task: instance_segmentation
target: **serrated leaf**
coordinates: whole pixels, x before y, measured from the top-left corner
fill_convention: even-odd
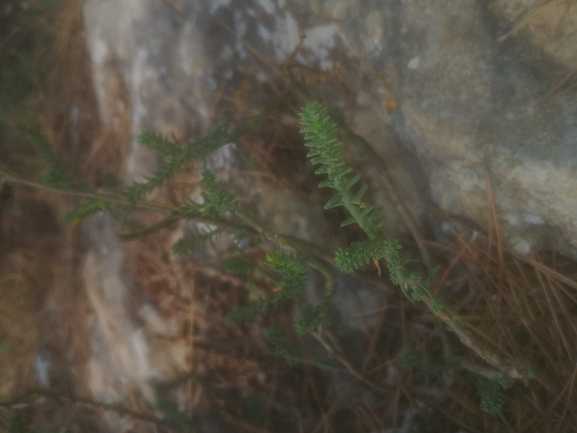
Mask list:
[[[353,203],[360,204],[361,202],[362,197],[365,195],[368,190],[368,185],[363,185],[356,194],[353,200]]]
[[[87,217],[95,214],[99,212],[106,211],[108,207],[107,203],[99,199],[91,199],[86,202],[78,204],[75,208],[68,212],[65,217],[68,222],[73,223],[77,223],[83,219]]]
[[[314,306],[307,305],[302,312],[295,322],[295,328],[300,334],[304,334],[315,331],[319,328],[324,328],[330,324],[330,320],[326,312],[322,306],[312,307]]]
[[[315,150],[314,154],[312,150],[307,156],[308,156],[312,165],[314,165],[321,164],[323,160],[321,156]]]
[[[375,208],[373,205],[367,205],[362,211],[361,215],[364,217],[365,217],[371,213]]]
[[[361,178],[361,176],[359,175],[354,176],[354,177],[347,181],[347,188],[349,189],[357,183]]]
[[[342,222],[340,226],[343,227],[345,227],[354,223],[356,223],[356,222],[355,218],[351,217],[352,218],[349,218],[343,222]]]
[[[330,209],[341,206],[343,205],[343,201],[341,196],[337,195],[338,196],[335,196],[328,201],[324,207],[326,209]]]
[[[328,187],[334,187],[334,183],[333,180],[329,179],[327,179],[319,183],[319,187],[321,188]]]

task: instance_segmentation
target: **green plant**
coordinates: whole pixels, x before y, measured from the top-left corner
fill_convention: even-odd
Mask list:
[[[1,3],[0,24],[0,159],[12,167],[23,169],[26,165],[22,161],[31,149],[27,132],[28,126],[37,122],[37,111],[40,99],[38,94],[47,87],[47,76],[45,69],[47,47],[53,42],[53,35],[50,26],[62,2],[58,0],[48,1],[33,0],[25,2],[14,1]]]
[[[326,210],[343,205],[352,216],[341,224],[342,227],[355,223],[365,232],[369,239],[366,241],[353,243],[347,248],[341,248],[335,254],[335,264],[342,270],[350,273],[373,260],[380,274],[379,259],[385,259],[393,283],[399,286],[405,295],[412,301],[420,300],[426,297],[432,302],[436,310],[443,310],[442,304],[434,298],[429,289],[430,281],[422,279],[418,272],[407,270],[408,261],[400,254],[401,246],[398,240],[390,237],[385,239],[382,230],[383,217],[374,206],[362,200],[368,190],[368,185],[363,185],[355,191],[354,187],[361,179],[360,175],[349,177],[353,169],[346,166],[343,154],[343,146],[337,138],[337,124],[331,121],[327,110],[318,103],[311,103],[303,108],[300,114],[306,146],[310,148],[308,156],[313,164],[320,165],[315,174],[326,174],[327,178],[318,185],[333,188],[337,193],[325,206]]]
[[[269,249],[266,261],[261,265],[245,260],[229,261],[224,269],[250,281],[256,271],[269,280],[275,289],[248,302],[230,315],[230,322],[238,325],[291,302],[297,303],[299,313],[294,323],[297,333],[311,335],[318,340],[332,358],[338,361],[350,373],[377,389],[382,389],[351,363],[329,331],[330,321],[326,309],[333,291],[333,270],[328,262],[345,272],[352,272],[373,261],[381,277],[380,261],[384,260],[391,280],[411,302],[421,301],[460,338],[462,342],[494,367],[496,372],[514,379],[527,379],[527,370],[508,360],[504,360],[486,348],[465,329],[458,316],[437,299],[430,288],[433,274],[423,277],[420,262],[409,260],[402,255],[400,241],[383,234],[383,214],[367,200],[368,185],[358,186],[360,179],[345,162],[342,143],[337,139],[338,127],[331,120],[326,109],[318,103],[309,104],[302,109],[300,116],[311,162],[318,166],[316,173],[325,177],[319,186],[334,189],[335,193],[324,208],[344,207],[350,215],[340,226],[356,224],[366,233],[368,239],[338,250],[333,257],[328,257],[306,241],[274,233],[262,225],[243,207],[238,199],[219,184],[214,174],[207,170],[202,173],[202,202],[186,199],[174,206],[160,205],[146,200],[149,193],[168,184],[178,172],[193,163],[203,163],[209,153],[230,142],[236,140],[255,127],[284,100],[286,93],[277,102],[235,128],[230,127],[230,118],[202,139],[195,142],[181,144],[174,137],[168,138],[152,133],[141,133],[140,140],[144,145],[159,152],[165,157],[166,163],[162,169],[143,181],[124,188],[115,187],[105,190],[96,191],[74,180],[72,174],[53,154],[40,135],[36,141],[50,168],[43,180],[48,187],[79,198],[80,202],[67,216],[73,223],[98,212],[108,212],[120,222],[118,239],[126,241],[146,236],[170,226],[180,220],[207,223],[216,228],[193,232],[175,244],[175,253],[190,254],[198,245],[212,240],[224,230],[235,232],[238,237]],[[276,354],[290,362],[309,362],[331,369],[328,363],[306,358],[286,345],[287,341],[274,328],[266,335]],[[310,305],[299,294],[312,268],[325,276],[324,298],[320,305]],[[130,218],[136,209],[166,214],[165,218],[157,224],[136,230],[128,230]],[[12,173],[3,172],[8,181],[22,181]]]
[[[337,194],[326,204],[325,208],[344,206],[352,216],[343,222],[342,226],[357,223],[369,239],[337,251],[334,263],[343,270],[349,272],[373,260],[380,274],[379,259],[385,259],[391,280],[410,301],[423,301],[435,316],[441,320],[458,336],[461,341],[500,372],[514,379],[527,379],[528,371],[526,367],[501,358],[483,345],[467,331],[456,313],[449,310],[435,297],[430,289],[431,280],[436,269],[426,278],[422,277],[418,271],[409,269],[410,262],[400,252],[401,246],[398,240],[389,237],[384,240],[382,230],[382,217],[374,206],[362,200],[368,189],[368,185],[363,185],[355,191],[354,187],[360,179],[359,175],[350,177],[352,169],[346,166],[343,154],[343,146],[337,138],[337,124],[331,121],[327,109],[315,102],[304,107],[300,114],[307,146],[311,149],[308,155],[312,163],[320,166],[315,173],[326,175],[326,179],[318,185],[333,188]]]
[[[480,406],[483,411],[491,415],[497,414],[500,410],[504,403],[503,390],[510,388],[512,384],[510,380],[506,380],[506,378],[497,378],[492,380],[482,376],[477,376],[475,379],[475,384],[480,397]]]
[[[32,427],[30,425],[31,423],[29,418],[21,412],[16,412],[11,417],[7,418],[0,414],[0,420],[4,423],[6,428],[9,433],[72,433],[72,429],[63,427],[56,429],[51,429]]]
[[[435,359],[428,357],[417,351],[406,351],[401,358],[404,369],[415,369],[417,380],[432,380],[442,384],[444,375],[446,373],[454,374],[460,372],[467,374],[477,391],[480,398],[480,408],[489,415],[496,415],[500,410],[504,403],[503,391],[512,386],[512,380],[504,375],[495,372],[488,377],[469,372],[462,366],[458,359],[453,358],[445,359]]]
[[[439,381],[443,378],[444,373],[450,370],[455,370],[456,364],[454,361],[448,360],[444,362],[441,360],[435,360],[430,357],[425,356],[421,353],[417,351],[408,351],[403,353],[401,360],[404,368],[409,369],[415,369],[416,371],[417,379],[433,379]]]

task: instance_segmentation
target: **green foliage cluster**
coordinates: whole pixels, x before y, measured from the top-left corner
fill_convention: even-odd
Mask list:
[[[343,206],[351,213],[351,217],[344,221],[341,225],[343,227],[355,223],[359,225],[372,241],[378,240],[382,234],[382,218],[376,211],[375,207],[362,201],[364,196],[368,190],[368,185],[363,185],[355,191],[353,187],[361,180],[361,175],[349,176],[352,172],[352,168],[346,166],[343,154],[343,146],[337,138],[337,124],[331,121],[326,108],[317,103],[311,103],[304,107],[300,114],[301,122],[304,127],[301,131],[305,137],[305,144],[310,150],[307,156],[313,165],[321,165],[314,173],[326,175],[326,179],[319,184],[320,187],[329,187],[335,189],[337,193],[325,206],[325,210]]]
[[[29,174],[34,170],[28,162],[31,154],[34,150],[29,135],[29,126],[38,123],[37,112],[39,99],[37,94],[47,88],[48,76],[43,68],[47,50],[53,39],[51,25],[61,4],[61,0],[31,0],[27,1],[0,1],[0,166],[9,166],[21,173]]]
[[[492,380],[482,376],[477,376],[475,382],[476,387],[480,398],[480,406],[483,411],[491,415],[497,414],[501,409],[504,403],[503,389],[505,390],[512,386],[510,379],[504,377],[498,378]]]
[[[61,428],[50,429],[44,428],[32,427],[30,419],[22,413],[20,412],[16,413],[8,419],[0,415],[0,417],[5,424],[7,424],[7,431],[10,433],[72,433],[72,429],[63,427]]]
[[[435,360],[417,351],[406,351],[401,358],[404,369],[415,369],[417,379],[424,380],[434,380],[441,382],[445,373],[463,371],[463,369],[460,364],[456,359]],[[504,403],[504,398],[503,391],[511,387],[513,383],[511,379],[501,374],[495,373],[493,377],[489,378],[476,374],[469,374],[480,398],[480,408],[489,415],[494,415],[499,412]]]
[[[308,267],[305,259],[294,254],[289,254],[283,251],[276,251],[268,254],[265,264],[271,267],[275,272],[279,273],[282,277],[279,287],[279,293],[283,299],[293,299],[299,292],[307,278],[308,274]]]
[[[87,185],[77,182],[73,178],[74,169],[68,171],[64,164],[53,152],[51,147],[37,125],[26,129],[32,142],[39,154],[50,166],[43,177],[43,182],[47,185],[55,189],[63,191],[70,191],[87,192],[89,189]]]
[[[234,213],[238,208],[237,198],[232,194],[223,190],[219,187],[215,175],[211,171],[205,170],[202,175],[202,179],[200,183],[202,187],[201,199],[200,203],[191,199],[185,199],[180,205],[175,207],[175,211],[179,213],[185,219],[189,220],[199,216],[209,219],[218,217],[220,215],[229,215]]]
[[[368,185],[363,185],[355,191],[354,186],[360,181],[360,175],[349,177],[353,169],[346,166],[343,153],[343,146],[337,138],[337,125],[330,119],[327,109],[318,103],[312,103],[305,106],[300,112],[301,122],[304,127],[301,131],[305,135],[306,146],[310,148],[308,156],[313,164],[321,166],[314,172],[328,177],[318,185],[336,189],[336,195],[325,205],[326,209],[343,206],[349,211],[351,217],[344,221],[341,226],[357,223],[370,239],[355,243],[346,248],[341,248],[335,255],[335,265],[345,272],[352,272],[373,260],[376,264],[380,258],[386,259],[391,281],[400,288],[410,301],[419,301],[425,297],[429,298],[437,309],[442,310],[443,306],[432,294],[429,289],[431,276],[425,281],[418,272],[407,269],[409,262],[400,252],[401,246],[399,241],[390,237],[385,239],[382,230],[384,216],[380,215],[378,208],[361,200],[368,191]]]
[[[218,228],[211,229],[203,227],[193,227],[189,228],[189,232],[180,239],[173,245],[172,249],[175,254],[186,256],[191,255],[196,249],[205,245],[211,242],[216,238],[222,234],[222,230]]]
[[[243,257],[239,258],[232,258],[226,259],[223,263],[223,270],[228,273],[247,279],[249,278],[256,266],[255,262]]]
[[[224,261],[224,271],[246,278],[250,289],[253,274],[257,271],[271,281],[273,289],[270,294],[251,300],[231,313],[229,317],[232,324],[240,324],[268,314],[272,309],[291,302],[297,303],[299,313],[294,324],[297,333],[317,335],[331,325],[326,309],[332,286],[332,269],[300,247],[289,238],[266,231],[242,206],[238,199],[220,185],[213,173],[205,169],[201,183],[201,201],[187,199],[170,209],[168,216],[162,223],[142,231],[143,236],[181,219],[209,223],[208,229],[194,229],[174,246],[175,253],[189,255],[200,245],[213,240],[225,230],[237,232],[237,239],[249,239],[258,244],[265,239],[274,244],[263,266],[244,258]],[[343,146],[337,138],[337,126],[330,118],[326,109],[319,104],[313,102],[302,109],[300,116],[311,162],[318,167],[315,173],[324,176],[319,186],[334,189],[335,195],[326,203],[325,208],[344,207],[351,215],[340,226],[345,226],[356,223],[366,234],[368,239],[337,250],[334,260],[335,266],[348,274],[373,261],[381,273],[379,261],[384,259],[391,280],[410,301],[425,300],[427,306],[435,312],[444,312],[446,307],[434,297],[430,289],[432,274],[423,279],[418,267],[418,262],[407,260],[402,254],[399,240],[383,235],[383,217],[377,207],[367,202],[368,185],[358,186],[361,176],[352,174],[352,169],[345,164]],[[199,141],[181,144],[174,137],[168,138],[152,133],[141,133],[140,140],[145,146],[162,154],[166,160],[163,168],[146,179],[123,189],[117,187],[103,193],[98,193],[76,183],[50,151],[44,149],[44,155],[51,165],[51,174],[44,179],[51,187],[85,194],[86,198],[70,214],[70,219],[76,221],[98,212],[106,211],[120,219],[122,231],[125,221],[135,208],[145,204],[147,194],[170,183],[179,170],[194,162],[206,164],[206,157],[220,147],[239,138],[272,111],[271,106],[234,129],[230,128],[230,118]],[[310,305],[300,295],[311,269],[320,270],[326,278],[325,299],[322,305]],[[287,338],[276,328],[270,328],[266,335],[276,354],[291,363],[306,361]],[[420,376],[427,378],[439,378],[447,368],[455,368],[454,364],[439,364],[415,355],[407,354],[404,360],[407,368],[416,368]],[[498,410],[500,399],[494,396],[492,385],[483,384],[479,390],[485,411]],[[320,361],[313,361],[324,366],[328,365]],[[451,316],[458,325],[458,318]]]
[[[298,363],[299,359],[302,355],[299,346],[292,341],[288,339],[281,329],[275,326],[270,326],[266,332],[266,341],[273,347],[274,351],[273,353],[287,361],[290,365],[294,365]]]
[[[338,268],[347,273],[350,273],[369,263],[379,257],[384,246],[382,242],[374,241],[364,241],[360,242],[354,242],[347,248],[340,248],[335,255],[335,264]]]
[[[317,366],[324,369],[331,370],[338,370],[326,356],[320,355],[305,355],[296,341],[290,338],[277,326],[272,326],[267,329],[265,337],[267,342],[270,347],[269,354],[280,358],[292,366],[303,363]]]
[[[229,321],[234,325],[239,325],[254,319],[259,316],[262,316],[268,313],[270,309],[279,305],[283,299],[277,294],[266,298],[250,301],[244,305],[237,308],[228,316]]]
[[[202,182],[203,190],[202,196],[203,200],[203,205],[201,211],[202,215],[206,217],[227,214],[233,214],[238,208],[237,198],[231,193],[224,191],[219,188],[214,174],[208,170],[203,173],[203,178]]]
[[[279,250],[269,253],[264,264],[268,266],[281,278],[270,277],[276,285],[276,292],[271,296],[261,299],[249,301],[248,303],[232,312],[229,318],[234,324],[239,324],[250,320],[259,315],[265,314],[270,308],[275,307],[282,303],[293,300],[297,297],[302,287],[308,276],[308,270],[307,261],[303,258],[296,255]],[[245,261],[236,260],[228,262],[227,267],[231,273],[238,275],[246,275],[253,270]],[[321,320],[323,324],[327,320]],[[307,323],[311,323],[309,318]],[[301,327],[297,329],[305,329]],[[268,276],[268,273],[263,273]]]
[[[298,332],[302,334],[307,334],[326,327],[330,324],[330,320],[323,306],[312,306],[307,304],[304,307],[302,312],[297,318],[295,322],[295,327]]]
[[[430,357],[425,356],[421,353],[417,351],[408,351],[403,353],[401,360],[404,368],[409,369],[414,369],[416,372],[417,379],[425,379],[441,381],[445,373],[451,372],[456,370],[458,366],[458,363],[451,359],[445,360],[436,360]]]
[[[127,191],[127,195],[135,200],[143,197],[155,189],[160,187],[168,182],[180,171],[193,161],[202,161],[208,154],[221,147],[229,142],[230,134],[228,131],[229,121],[217,127],[205,137],[198,141],[186,143],[182,146],[175,137],[167,138],[159,134],[148,132],[144,132],[140,134],[139,139],[140,143],[152,150],[154,150],[162,154],[165,160],[162,168],[141,182],[135,182]],[[209,182],[213,179],[206,179]]]

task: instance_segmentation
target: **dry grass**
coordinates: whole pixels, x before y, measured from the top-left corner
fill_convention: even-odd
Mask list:
[[[442,409],[463,427],[471,428],[489,424],[493,431],[573,431],[577,404],[574,383],[576,373],[577,321],[577,298],[574,263],[553,253],[537,254],[527,258],[507,250],[502,244],[497,221],[498,217],[489,186],[488,191],[489,215],[487,236],[472,231],[455,233],[456,246],[450,249],[453,258],[442,278],[438,293],[443,297],[449,298],[470,330],[502,356],[522,362],[534,369],[535,377],[525,385],[519,383],[505,393],[505,404],[499,417],[491,419],[480,412],[469,387],[459,387],[458,382],[450,393],[454,401]],[[452,346],[453,356],[460,353],[456,346]]]
[[[575,0],[550,0],[532,8],[524,14],[512,30],[502,36],[499,40],[501,42],[515,36],[523,30],[529,28],[532,33],[536,35],[542,33],[547,40],[553,40],[560,39],[568,33],[572,33],[575,23],[573,17],[575,13]],[[536,102],[537,106],[544,104],[569,92],[576,87],[575,76],[577,69],[575,69],[558,81],[546,95]],[[573,64],[570,60],[568,64]]]
[[[102,174],[110,174],[118,179],[122,178],[125,154],[130,138],[130,108],[127,100],[128,95],[121,79],[118,80],[118,88],[115,96],[114,113],[115,124],[106,129],[102,127],[99,118],[99,114],[91,77],[90,62],[85,44],[81,0],[68,0],[63,2],[55,24],[56,32],[48,61],[49,85],[45,96],[45,107],[42,111],[40,118],[45,135],[63,161],[71,167],[76,167],[76,173],[81,173],[82,180],[92,185],[99,185]]]
[[[567,23],[567,19],[571,12],[571,10],[575,3],[575,0],[550,0],[533,8],[524,15],[520,21],[516,24],[512,30],[500,38],[501,42],[513,36],[526,27],[546,27],[550,32],[549,38],[557,38],[561,36]]]
[[[0,355],[0,395],[4,399],[40,385],[36,376],[35,363],[38,354],[51,360],[50,375],[52,389],[64,393],[85,393],[84,366],[90,355],[91,345],[86,322],[88,307],[80,287],[77,273],[82,250],[82,237],[77,229],[66,224],[62,217],[72,204],[59,196],[14,185],[14,199],[0,209],[0,235],[2,242],[0,253],[0,321],[2,348]],[[35,92],[22,102],[32,117],[38,118],[44,135],[49,139],[59,157],[71,164],[86,152],[86,147],[100,132],[82,33],[81,1],[62,1],[55,17],[53,8],[40,8],[31,20],[32,25],[49,26],[53,19],[58,23],[36,38],[46,37],[51,43],[44,40],[25,48],[32,50],[25,53],[35,68],[27,73],[43,75],[33,77],[37,84]],[[100,431],[98,411],[72,404],[63,405],[44,399],[36,399],[33,404],[22,404],[18,406],[34,425],[49,428],[69,426],[79,431]],[[35,178],[43,168],[44,162],[33,157],[28,148],[12,142],[0,143],[9,168]],[[3,48],[10,50],[10,40]],[[26,123],[28,118],[14,121]],[[24,33],[32,30],[19,28]]]
[[[1,210],[0,230],[2,241],[0,279],[0,327],[2,347],[0,354],[0,367],[3,372],[0,387],[2,396],[10,395],[35,383],[35,377],[33,360],[39,345],[37,317],[46,294],[46,281],[49,285],[53,277],[51,265],[44,260],[46,255],[50,253],[58,243],[58,228],[50,208],[43,203],[37,204],[27,200],[16,198],[13,203]],[[18,198],[23,191],[17,190],[16,195]]]

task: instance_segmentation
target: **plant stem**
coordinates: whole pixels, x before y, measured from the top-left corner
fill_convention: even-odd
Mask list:
[[[41,183],[27,180],[9,172],[0,169],[0,177],[4,177],[8,181],[15,184],[23,185],[62,195],[79,198],[87,198],[98,199],[111,204],[132,205],[133,203],[135,207],[143,210],[147,210],[159,213],[165,213],[167,214],[172,212],[172,208],[170,207],[143,200],[134,201],[117,194],[95,192],[62,190],[51,187]]]
[[[342,364],[347,370],[351,374],[374,389],[384,393],[389,394],[392,390],[387,387],[388,386],[378,384],[354,367],[348,358],[344,354],[342,350],[339,346],[335,337],[327,330],[320,330],[312,334],[323,346],[330,356],[331,356]]]
[[[131,410],[123,406],[101,402],[88,398],[69,395],[41,389],[31,389],[16,397],[8,401],[0,402],[0,407],[11,409],[19,405],[24,404],[31,398],[35,396],[43,397],[63,403],[69,403],[85,405],[95,408],[102,409],[106,411],[112,411],[122,416],[130,416],[131,418],[157,425],[161,427],[167,427],[166,421],[161,418],[151,415]]]

